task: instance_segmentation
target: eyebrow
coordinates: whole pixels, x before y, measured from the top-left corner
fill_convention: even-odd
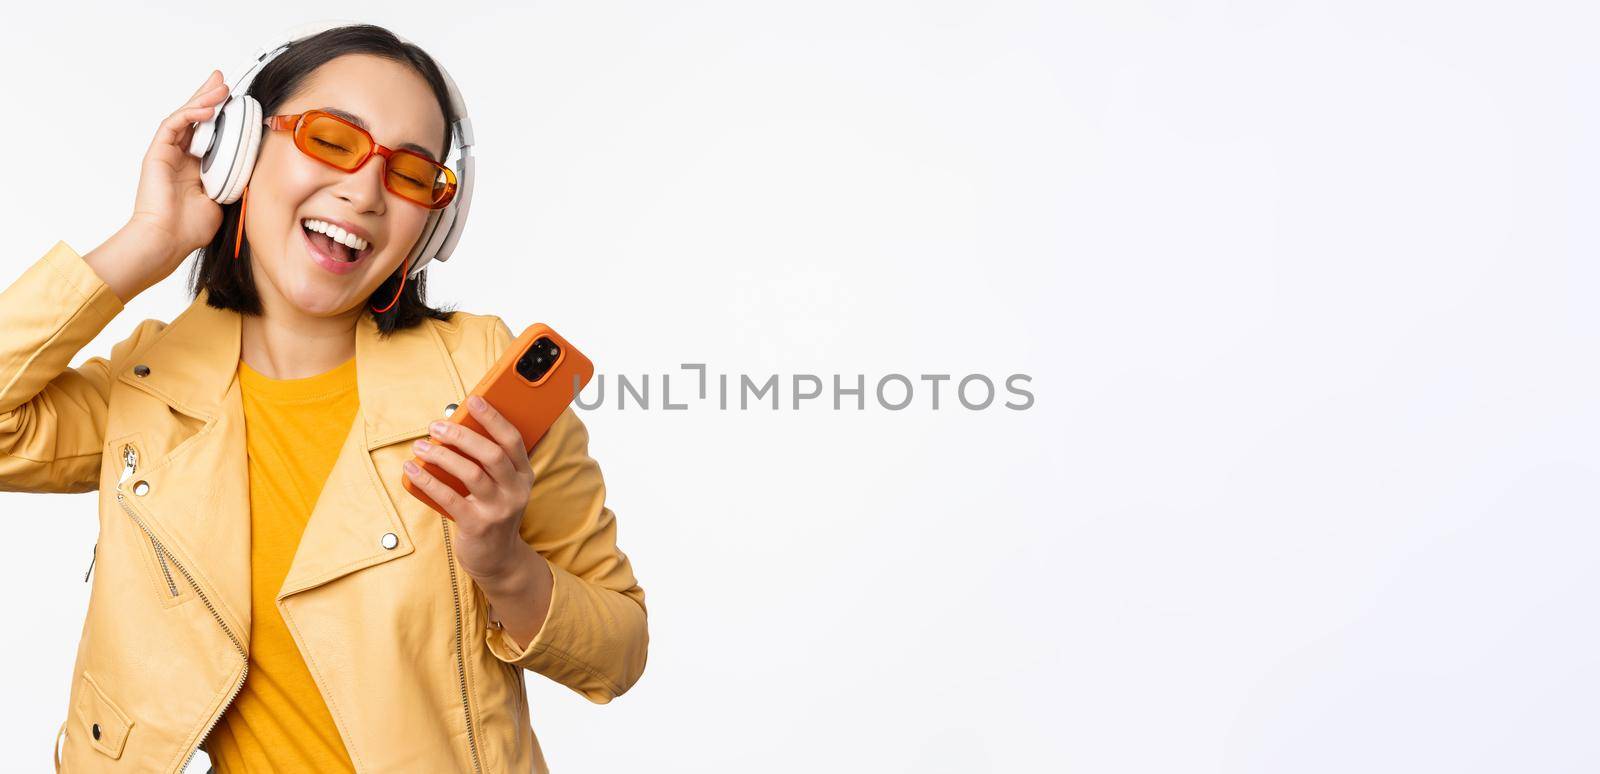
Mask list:
[[[371,128],[363,118],[357,115],[335,107],[322,107],[317,109],[344,119],[353,123],[370,133]],[[398,147],[419,153],[436,162],[438,161],[432,151],[418,144],[409,142],[399,145]]]

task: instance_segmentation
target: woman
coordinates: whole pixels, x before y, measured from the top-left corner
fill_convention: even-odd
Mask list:
[[[432,309],[403,267],[431,209],[399,191],[390,159],[376,153],[351,173],[324,163],[296,145],[297,116],[319,109],[360,121],[376,143],[442,160],[450,147],[451,108],[438,68],[427,54],[379,27],[340,27],[301,40],[264,66],[248,89],[271,118],[244,199],[221,207],[202,191],[198,160],[186,152],[195,121],[207,120],[229,91],[216,72],[160,126],[143,162],[133,215],[107,242],[81,256],[60,241],[0,294],[0,490],[41,492],[100,491],[100,535],[91,569],[93,584],[56,756],[67,771],[178,771],[203,747],[218,771],[548,771],[530,726],[523,670],[538,672],[601,704],[630,689],[644,670],[648,640],[643,592],[616,541],[616,526],[584,427],[570,407],[528,455],[519,433],[490,406],[464,404],[490,432],[434,423],[465,396],[514,338],[500,317]],[[171,323],[145,320],[109,354],[70,369],[69,363],[137,294],[166,277],[196,248],[202,251],[191,280],[194,299]],[[412,456],[435,463],[469,484],[463,498],[407,462]],[[407,476],[451,513],[441,516],[404,490]]]

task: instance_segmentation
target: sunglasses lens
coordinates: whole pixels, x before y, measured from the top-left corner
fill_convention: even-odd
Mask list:
[[[448,169],[420,156],[406,152],[396,152],[390,156],[388,168],[388,185],[393,192],[425,206],[436,207],[454,188],[454,174]]]
[[[366,156],[370,149],[370,139],[359,130],[331,117],[315,115],[303,125],[301,146],[307,153],[342,169],[351,170]]]

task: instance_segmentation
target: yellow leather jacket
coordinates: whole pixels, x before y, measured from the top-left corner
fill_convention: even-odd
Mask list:
[[[598,464],[587,454],[587,430],[570,407],[530,454],[535,478],[521,536],[550,561],[555,580],[550,611],[536,639],[521,650],[490,617],[487,600],[453,557],[452,523],[407,494],[400,482],[410,443],[463,397],[515,337],[499,317],[457,312],[449,322],[431,320],[381,341],[370,317],[362,316],[355,339],[360,413],[347,435],[275,601],[324,697],[358,772],[547,772],[525,700],[524,671],[532,669],[601,704],[627,691],[644,672],[648,641],[644,593],[616,542],[616,526]],[[59,241],[0,294],[0,491],[99,492],[99,536],[91,567],[93,583],[72,677],[68,713],[55,740],[58,771],[180,772],[245,682],[250,626],[249,510],[244,425],[236,373],[240,347],[240,315],[206,306],[203,292],[171,324],[146,319],[109,354],[70,368],[70,360],[120,312],[124,305],[75,250]]]

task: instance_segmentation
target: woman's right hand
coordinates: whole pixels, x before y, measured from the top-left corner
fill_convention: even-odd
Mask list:
[[[145,267],[150,286],[170,274],[189,254],[210,242],[221,224],[223,208],[205,193],[200,177],[200,159],[189,154],[188,147],[196,122],[210,119],[217,106],[226,99],[229,90],[219,71],[214,70],[187,102],[162,121],[142,162],[134,209],[128,225],[139,230],[145,239],[153,240],[151,265]]]

